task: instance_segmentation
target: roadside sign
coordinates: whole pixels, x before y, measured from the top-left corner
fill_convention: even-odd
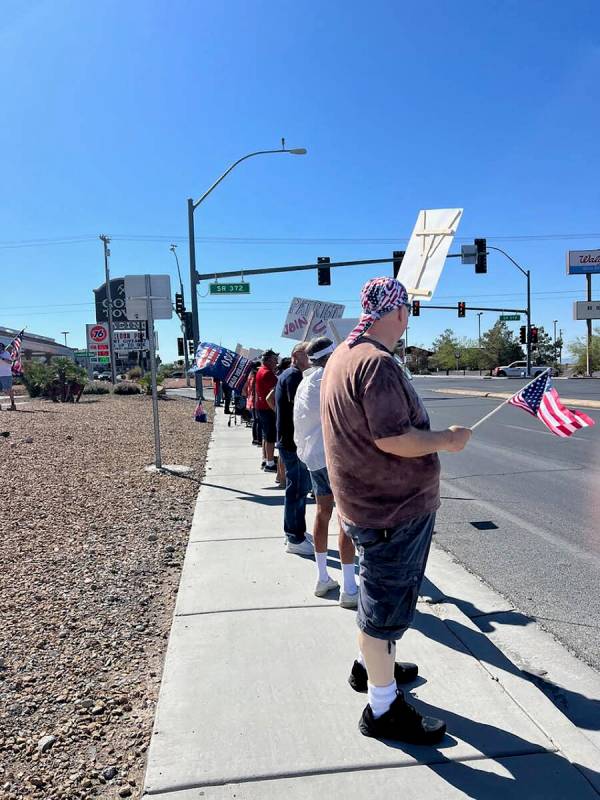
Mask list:
[[[110,359],[109,357],[101,356],[97,358],[98,363],[110,363]]]
[[[209,284],[209,291],[211,295],[234,294],[250,294],[250,283],[243,281],[241,282],[236,282],[222,283],[216,282]]]
[[[303,341],[319,336],[327,335],[327,321],[331,319],[337,319],[342,317],[345,306],[340,304],[294,297],[291,302],[284,325],[282,337]]]
[[[460,351],[455,351],[455,355],[454,353],[456,359],[460,359],[461,355]]]
[[[77,349],[73,352],[76,357],[88,357],[92,354],[87,350]]]
[[[576,320],[600,319],[600,301],[576,301],[573,306],[573,318]]]
[[[148,320],[150,311],[153,319],[171,319],[173,314],[170,280],[170,275],[126,275],[124,278],[127,318],[135,320]],[[148,296],[146,279],[148,279],[150,293]]]
[[[502,321],[520,321],[521,317],[520,314],[502,314],[504,315],[500,315],[499,320]]]
[[[92,358],[97,359],[101,356],[104,357],[109,361],[110,354],[109,331],[107,323],[86,324],[86,334],[87,350]]]
[[[566,257],[567,275],[580,274],[600,274],[600,250],[595,250],[573,251],[568,251]]]
[[[89,333],[88,335],[90,340],[94,343],[102,343],[108,340],[108,326],[103,324],[97,324],[90,327]]]

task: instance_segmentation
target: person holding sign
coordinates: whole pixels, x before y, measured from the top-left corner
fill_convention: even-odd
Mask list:
[[[413,681],[419,672],[415,664],[395,662],[395,644],[411,625],[430,547],[436,512],[440,504],[439,488],[440,466],[437,451],[461,451],[472,434],[468,428],[455,426],[443,431],[431,431],[426,409],[392,355],[395,346],[407,327],[410,307],[406,288],[396,279],[382,277],[366,282],[361,294],[362,315],[356,327],[331,356],[325,370],[321,388],[321,409],[327,468],[342,527],[353,540],[359,553],[360,577],[357,620],[359,631],[359,658],[355,661],[348,681],[353,689],[369,694],[358,728],[365,736],[422,744],[435,744],[444,737],[446,728],[444,721],[423,716],[407,702],[397,684]]]

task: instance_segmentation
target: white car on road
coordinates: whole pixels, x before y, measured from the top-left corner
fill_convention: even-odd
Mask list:
[[[492,371],[492,375],[496,377],[527,377],[527,361],[516,361],[506,366],[498,366]],[[542,365],[531,366],[531,377],[536,377],[540,374],[546,371],[549,367]]]

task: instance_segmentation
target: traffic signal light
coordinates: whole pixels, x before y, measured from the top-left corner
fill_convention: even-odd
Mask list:
[[[418,300],[413,300],[412,303],[412,316],[415,317],[420,316],[420,301]]]
[[[475,274],[482,274],[487,273],[487,244],[485,238],[475,238],[474,242],[476,249]]]
[[[184,300],[182,293],[175,293],[175,310],[177,315],[181,318],[185,311]]]
[[[405,251],[393,251],[393,274],[394,278],[397,278],[403,259],[405,255]]]
[[[458,304],[458,316],[459,318],[467,316],[466,315],[466,303],[463,301],[459,301]]]
[[[538,342],[538,328],[534,326],[530,326],[530,343],[533,344],[537,344]]]
[[[525,345],[527,340],[526,335],[526,326],[524,325],[520,327],[520,343]]]
[[[177,344],[178,356],[183,357],[184,354],[183,339],[182,337],[178,337],[177,340]]]
[[[331,285],[330,269],[331,268],[323,266],[318,268],[318,285],[320,286]],[[330,264],[330,257],[317,257],[318,264]]]
[[[188,338],[187,342],[188,346],[188,351],[189,355],[195,355],[194,344],[193,340]]]
[[[185,332],[185,338],[189,341],[193,341],[193,329],[192,312],[185,311],[183,319]]]

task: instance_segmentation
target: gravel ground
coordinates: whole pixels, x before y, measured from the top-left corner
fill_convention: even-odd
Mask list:
[[[192,479],[146,473],[143,468],[153,461],[151,401],[148,397],[84,396],[79,405],[59,405],[37,400],[15,412],[0,412],[0,431],[10,431],[10,437],[0,437],[0,477],[3,487],[0,545],[0,793],[1,800],[139,797],[166,646],[194,504],[212,426],[193,422],[194,402],[181,399],[160,402],[163,462],[193,465]]]

